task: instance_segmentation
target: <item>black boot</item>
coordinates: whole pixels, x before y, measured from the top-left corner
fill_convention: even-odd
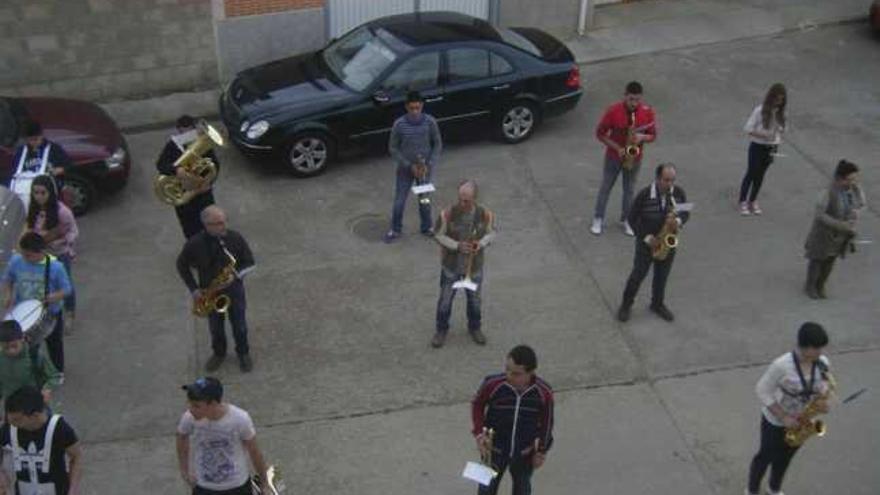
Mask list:
[[[812,299],[819,299],[820,297],[817,289],[819,276],[820,276],[822,262],[816,260],[810,259],[808,263],[807,279],[805,285],[805,291],[808,297]]]

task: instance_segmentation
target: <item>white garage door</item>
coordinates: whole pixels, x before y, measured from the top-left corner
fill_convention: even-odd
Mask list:
[[[328,37],[338,37],[361,24],[380,17],[404,13],[434,11],[453,11],[488,20],[490,0],[328,0],[325,5],[325,11],[328,21]]]

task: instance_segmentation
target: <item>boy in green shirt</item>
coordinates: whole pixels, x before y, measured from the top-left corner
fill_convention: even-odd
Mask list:
[[[15,319],[0,322],[0,378],[0,399],[4,400],[15,391],[28,384],[41,390],[44,400],[48,403],[51,397],[51,390],[60,384],[61,375],[43,353],[38,353],[35,357],[31,356],[20,325]]]

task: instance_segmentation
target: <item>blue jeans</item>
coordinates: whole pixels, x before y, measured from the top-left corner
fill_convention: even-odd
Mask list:
[[[224,357],[227,352],[227,341],[224,326],[225,316],[229,316],[236,347],[236,352],[239,356],[249,354],[249,348],[247,334],[248,333],[245,314],[246,310],[246,302],[244,286],[239,279],[222,292],[229,296],[231,301],[226,314],[211,312],[208,317],[214,355]]]
[[[391,230],[396,233],[401,233],[405,205],[412,186],[415,181],[415,179],[409,166],[396,166],[396,182],[392,216]],[[432,227],[431,210],[430,204],[423,204],[419,203],[420,227],[421,232],[425,232],[430,231]],[[431,172],[430,166],[426,180],[426,182],[430,182]]]
[[[71,285],[71,292],[64,300],[64,310],[72,314],[75,313],[76,307],[76,295],[72,275],[72,258],[67,254],[61,254],[58,258],[65,268]]]
[[[637,177],[641,164],[640,160],[635,162],[630,170],[626,170],[621,167],[621,161],[618,159],[613,159],[606,156],[604,161],[603,178],[599,191],[595,205],[594,218],[605,218],[606,208],[610,193],[616,181],[619,174],[623,174],[622,193],[621,221],[625,221],[628,215],[630,206],[633,199],[633,193]]]
[[[438,300],[436,318],[436,328],[437,332],[446,333],[449,328],[449,322],[452,309],[452,305],[456,290],[452,288],[453,283],[463,278],[445,269],[441,269],[440,286],[440,295]],[[462,289],[466,294],[467,302],[467,307],[468,331],[475,331],[481,329],[481,307],[482,271],[472,274],[471,279],[477,286],[477,291],[473,291]]]
[[[513,483],[512,492],[513,495],[531,495],[531,478],[533,471],[533,467],[531,463],[531,456],[527,457],[517,457],[512,459],[506,456],[504,456],[499,459],[492,459],[498,474],[488,487],[480,485],[478,489],[478,495],[494,495],[496,494],[505,470],[509,467]]]

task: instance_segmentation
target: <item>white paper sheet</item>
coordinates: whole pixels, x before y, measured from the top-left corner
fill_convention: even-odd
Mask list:
[[[452,287],[454,290],[463,289],[469,290],[475,292],[478,288],[477,284],[467,277],[466,279],[460,280],[453,283]]]
[[[675,209],[678,212],[688,212],[692,211],[694,207],[694,203],[692,202],[688,202],[684,203],[680,203],[676,204]]]
[[[411,190],[415,195],[434,192],[436,190],[435,186],[431,183],[416,185],[412,186]]]
[[[497,474],[497,472],[482,464],[468,461],[461,475],[465,478],[474,481],[485,486],[489,486],[494,478]]]

